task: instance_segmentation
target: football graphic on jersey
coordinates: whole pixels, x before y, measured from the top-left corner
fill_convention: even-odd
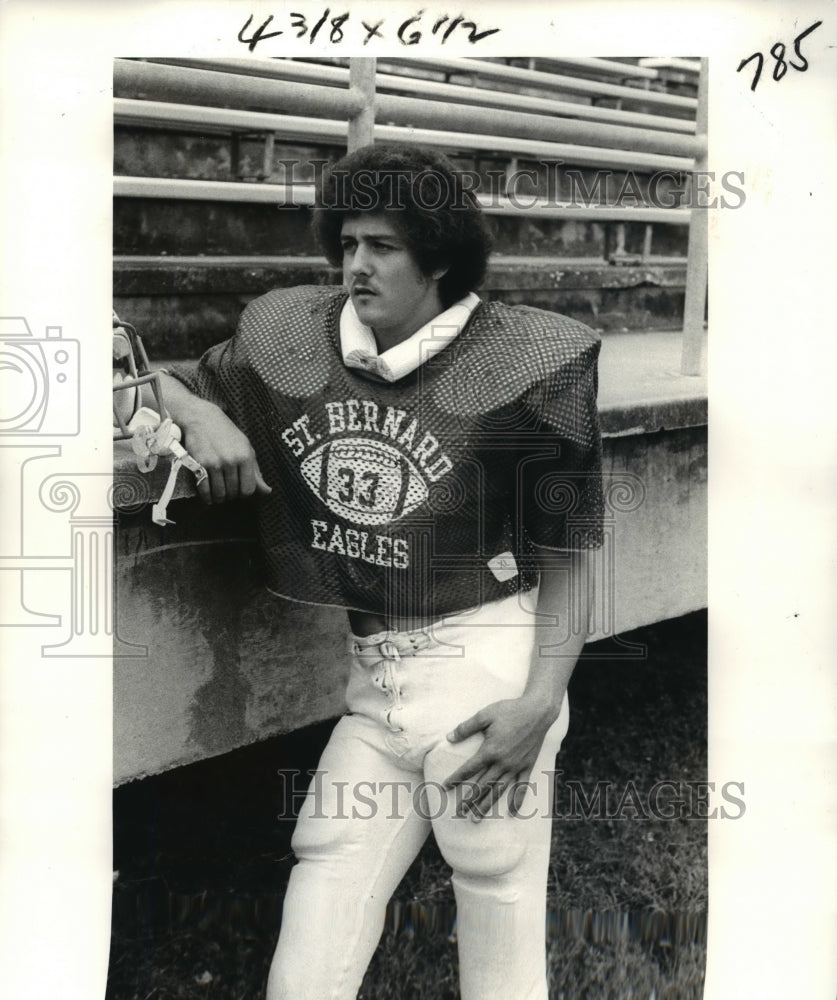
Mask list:
[[[346,438],[327,442],[310,454],[301,464],[301,471],[308,485],[333,513],[351,522],[369,525],[383,525],[409,514],[428,498],[428,489],[423,477],[414,463],[389,444],[376,440],[361,438]]]

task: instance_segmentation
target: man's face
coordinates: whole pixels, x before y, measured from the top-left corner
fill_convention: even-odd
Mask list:
[[[447,269],[441,268],[428,277],[422,273],[398,227],[391,221],[386,212],[357,215],[344,220],[341,233],[343,252],[343,278],[360,321],[373,328],[380,350],[385,350],[404,340],[442,311],[438,290],[438,282]]]

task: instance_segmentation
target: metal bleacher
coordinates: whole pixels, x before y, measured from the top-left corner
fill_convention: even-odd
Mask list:
[[[666,172],[673,190],[692,171],[706,167],[706,67],[696,60],[522,59],[511,60],[354,58],[349,60],[217,59],[116,60],[114,70],[114,116],[116,132],[150,144],[165,135],[218,144],[214,165],[198,171],[186,156],[152,163],[137,172],[127,152],[117,163],[114,191],[118,213],[128,204],[159,207],[150,224],[126,221],[125,229],[153,228],[153,219],[165,218],[164,204],[178,211],[235,212],[261,205],[280,207],[286,238],[251,248],[246,238],[219,251],[182,241],[174,223],[169,238],[147,245],[116,241],[115,296],[129,297],[134,308],[147,296],[184,289],[193,295],[223,292],[241,302],[276,285],[339,280],[304,237],[299,215],[307,217],[314,198],[314,174],[304,165],[370,142],[406,142],[439,147],[493,183],[478,196],[498,227],[551,227],[559,236],[544,241],[530,235],[500,242],[487,283],[488,291],[569,312],[562,302],[573,290],[654,287],[683,291],[681,374],[698,375],[706,293],[706,212],[682,207],[682,197],[663,207],[647,196],[648,179]],[[596,171],[638,178],[632,197],[615,199],[599,189],[580,201],[566,184],[573,171],[593,188]],[[511,182],[528,171],[529,179],[522,187]]]

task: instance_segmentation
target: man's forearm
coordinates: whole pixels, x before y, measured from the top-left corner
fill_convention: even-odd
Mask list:
[[[164,372],[157,372],[162,390],[163,403],[173,421],[185,430],[198,421],[205,418],[209,410],[220,410],[215,405],[191,392],[181,381]],[[143,387],[143,404],[157,411],[158,407],[151,385],[147,383]]]
[[[539,549],[538,554],[540,569],[540,582],[536,612],[540,618],[544,617],[555,620],[555,624],[538,624],[529,675],[524,695],[542,704],[549,713],[557,716],[571,676],[589,633],[589,617],[593,596],[592,559],[586,551],[569,553],[569,566],[561,565],[565,559],[557,553]]]

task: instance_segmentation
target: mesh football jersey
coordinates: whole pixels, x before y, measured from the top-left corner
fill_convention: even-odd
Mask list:
[[[481,302],[456,340],[397,383],[382,382],[342,363],[338,319],[348,294],[339,287],[302,287],[268,293],[247,305],[234,337],[206,352],[195,371],[171,370],[194,392],[218,404],[249,438],[272,493],[257,500],[259,529],[270,589],[288,598],[392,615],[436,617],[502,597],[533,584],[531,543],[556,549],[581,549],[601,545],[601,445],[596,405],[598,336],[586,326],[561,315],[527,307]]]

